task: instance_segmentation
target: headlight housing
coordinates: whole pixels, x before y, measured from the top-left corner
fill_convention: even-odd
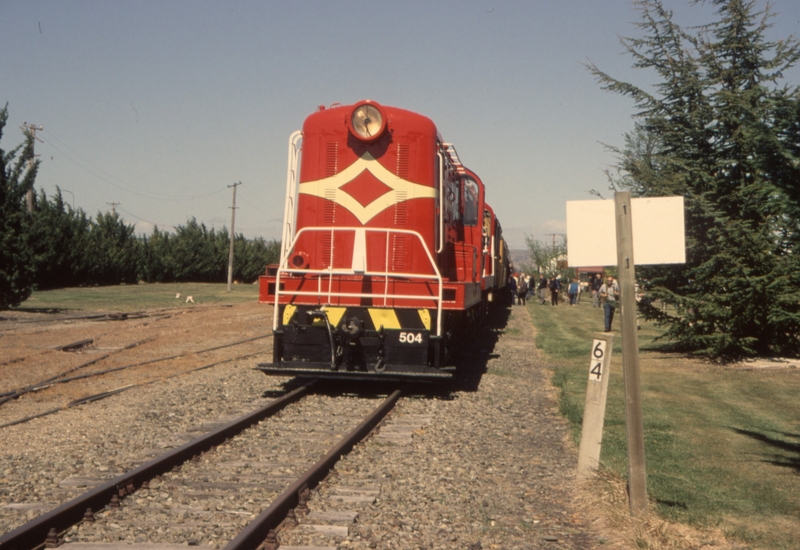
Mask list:
[[[386,120],[381,108],[377,103],[370,101],[364,101],[355,105],[349,119],[349,126],[352,133],[360,140],[369,142],[377,139],[384,133],[386,126]]]

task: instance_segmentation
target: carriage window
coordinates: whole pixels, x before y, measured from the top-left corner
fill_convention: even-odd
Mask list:
[[[464,201],[464,218],[463,223],[467,226],[476,226],[478,223],[478,212],[479,192],[478,185],[474,179],[468,176],[463,177]]]

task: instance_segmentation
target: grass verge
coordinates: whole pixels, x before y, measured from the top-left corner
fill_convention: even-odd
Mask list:
[[[16,309],[23,311],[73,310],[94,311],[117,311],[126,312],[153,309],[181,307],[195,307],[202,304],[235,303],[258,300],[258,285],[234,285],[229,293],[225,283],[158,283],[148,284],[70,288],[33,292],[31,296]],[[193,301],[187,302],[189,295]]]
[[[659,352],[653,340],[661,331],[644,322],[639,336],[648,492],[654,511],[664,519],[700,528],[714,528],[754,548],[796,548],[800,535],[800,399],[800,368],[761,369],[714,365],[697,359]],[[528,305],[537,332],[536,343],[553,367],[553,382],[560,390],[559,408],[572,425],[575,440],[579,442],[593,333],[603,329],[602,310],[584,302],[576,307]],[[627,464],[621,348],[617,318],[601,460],[606,471],[623,479],[627,477]]]

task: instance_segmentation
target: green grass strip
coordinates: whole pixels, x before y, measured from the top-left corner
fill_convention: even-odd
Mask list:
[[[648,492],[656,513],[667,519],[701,527],[718,526],[728,535],[759,548],[797,548],[800,532],[800,368],[745,368],[741,365],[723,366],[660,351],[654,340],[661,330],[642,321],[639,336]],[[553,384],[559,388],[560,411],[571,424],[576,443],[579,442],[593,333],[603,330],[603,312],[586,301],[576,307],[528,304],[537,333],[536,344],[553,368]],[[627,463],[621,342],[618,317],[614,320],[615,338],[601,459],[603,467],[627,479]]]

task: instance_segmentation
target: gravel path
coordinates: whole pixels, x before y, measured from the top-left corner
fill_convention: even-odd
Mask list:
[[[477,387],[442,396],[421,396],[401,402],[381,432],[397,424],[413,427],[407,439],[377,436],[346,457],[337,467],[338,475],[319,489],[309,503],[311,511],[354,510],[359,513],[347,536],[330,537],[302,526],[316,521],[301,519],[301,528],[283,531],[280,537],[282,545],[317,545],[341,548],[466,549],[592,548],[602,543],[573,504],[577,451],[568,439],[568,426],[558,413],[549,370],[540,361],[534,345],[534,335],[527,309],[515,306],[503,336],[499,339],[487,364],[476,357],[475,365],[487,367]],[[341,502],[342,487],[369,487],[381,489],[374,503]]]
[[[504,332],[490,351],[485,343],[472,356],[472,364],[486,370],[463,382],[456,391],[416,395],[403,400],[380,433],[345,457],[332,477],[313,493],[309,504],[312,514],[300,518],[302,526],[281,531],[282,547],[314,544],[337,548],[443,548],[592,548],[603,544],[575,503],[576,450],[569,440],[567,423],[559,416],[549,370],[541,361],[533,343],[533,331],[526,308],[515,307]],[[101,401],[0,430],[0,532],[6,532],[83,491],[63,482],[68,478],[110,476],[138,465],[159,450],[184,442],[179,436],[226,415],[237,414],[249,403],[279,390],[286,379],[266,377],[252,368],[272,355],[268,341],[263,341],[263,356],[221,365],[128,391]],[[171,330],[172,337],[209,330],[237,314],[250,318],[263,306],[243,304],[215,312],[212,325],[194,326],[192,331]],[[356,511],[357,517],[348,521],[318,519],[323,511]],[[345,530],[308,528],[315,522],[343,526]],[[125,385],[124,373],[108,383],[114,387]],[[47,399],[47,390],[34,396],[38,404]],[[24,410],[24,400],[34,398],[24,395],[17,406]],[[170,319],[160,322],[169,328]]]

